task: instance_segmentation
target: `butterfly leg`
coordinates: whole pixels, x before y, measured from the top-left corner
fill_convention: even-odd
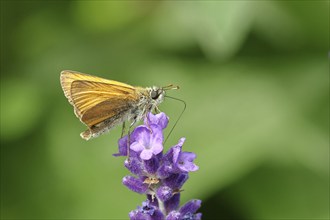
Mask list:
[[[122,126],[121,139],[123,137],[126,131],[126,129],[125,122],[123,122]]]
[[[134,119],[132,123],[130,125],[128,129],[127,140],[127,158],[128,162],[130,161],[129,157],[130,159],[130,131],[133,126],[136,122],[136,119]]]
[[[161,113],[160,109],[156,106],[155,107],[155,112],[158,113],[156,114]]]
[[[130,161],[130,129],[128,129],[127,140],[127,159],[129,163]]]
[[[151,133],[152,133],[152,130],[149,123],[148,113],[146,113],[145,116],[146,120],[146,124]]]

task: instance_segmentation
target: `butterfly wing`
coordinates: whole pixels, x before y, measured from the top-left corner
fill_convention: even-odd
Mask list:
[[[109,80],[94,76],[74,71],[69,70],[65,70],[61,72],[61,73],[60,79],[61,85],[65,95],[68,99],[71,104],[72,104],[71,93],[71,86],[74,81],[87,81],[105,83],[105,84],[114,85],[121,86],[119,87],[130,89],[134,89],[134,87],[124,83],[118,82],[113,80]]]
[[[135,89],[129,89],[119,86],[111,84],[107,84],[99,82],[81,81],[73,81],[71,88],[71,96],[72,100],[75,110],[76,115],[80,118],[83,123],[90,127],[108,118],[110,118],[132,107],[133,104],[137,102],[138,96]]]
[[[85,124],[89,127],[91,127],[107,119],[115,116],[128,109],[139,100],[138,92],[134,87],[127,84],[101,78],[89,75],[71,71],[63,71],[61,74],[61,84],[65,95],[73,106],[76,116]]]

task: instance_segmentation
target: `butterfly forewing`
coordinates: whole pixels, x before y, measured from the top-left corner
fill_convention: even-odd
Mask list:
[[[119,86],[112,84],[108,84],[99,82],[81,81],[74,81],[71,86],[71,97],[73,105],[77,108],[77,113],[81,116],[89,109],[104,101],[111,101],[112,99],[116,100],[137,100],[137,94],[135,88],[128,88]],[[115,104],[114,102],[109,104]]]
[[[66,70],[61,72],[61,77],[60,79],[62,88],[66,97],[67,97],[70,103],[72,102],[71,95],[71,84],[75,81],[84,81],[99,82],[108,84],[113,85],[121,86],[121,87],[134,89],[134,87],[124,83],[118,82],[113,80],[109,80],[94,76],[77,72],[75,71]]]
[[[129,108],[131,104],[136,103],[139,97],[138,92],[135,88],[127,84],[114,81],[72,71],[63,71],[61,74],[61,84],[65,95],[73,106],[75,113],[80,120],[89,127],[90,127],[107,119],[113,117]]]

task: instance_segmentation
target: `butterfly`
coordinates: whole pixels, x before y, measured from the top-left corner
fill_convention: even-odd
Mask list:
[[[97,137],[102,134],[110,130],[120,124],[123,124],[123,133],[125,129],[125,122],[130,121],[130,127],[145,117],[146,117],[147,113],[158,109],[158,105],[163,102],[165,95],[165,91],[171,89],[178,89],[178,86],[169,85],[164,87],[158,87],[154,86],[145,88],[133,86],[117,81],[105,79],[95,76],[69,70],[65,70],[61,72],[60,80],[61,86],[68,101],[74,108],[74,113],[80,120],[84,124],[89,128],[80,134],[81,137],[86,140]]]

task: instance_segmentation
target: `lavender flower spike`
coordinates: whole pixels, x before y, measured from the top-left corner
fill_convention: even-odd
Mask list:
[[[173,146],[165,153],[163,153],[163,131],[168,125],[168,118],[165,113],[161,113],[154,115],[149,113],[145,119],[144,124],[135,128],[130,137],[130,144],[127,143],[127,135],[119,140],[119,152],[113,156],[127,156],[127,148],[130,147],[130,159],[125,161],[125,166],[134,176],[125,176],[122,183],[129,189],[137,193],[145,194],[147,198],[143,203],[134,210],[129,213],[129,219],[134,220],[146,219],[151,220],[196,220],[201,219],[202,214],[197,212],[201,205],[201,200],[194,199],[189,201],[180,208],[179,206],[182,189],[183,184],[189,179],[189,172],[197,171],[199,167],[193,163],[196,158],[196,154],[189,152],[183,152],[182,147],[186,138],[181,138],[177,145]]]

